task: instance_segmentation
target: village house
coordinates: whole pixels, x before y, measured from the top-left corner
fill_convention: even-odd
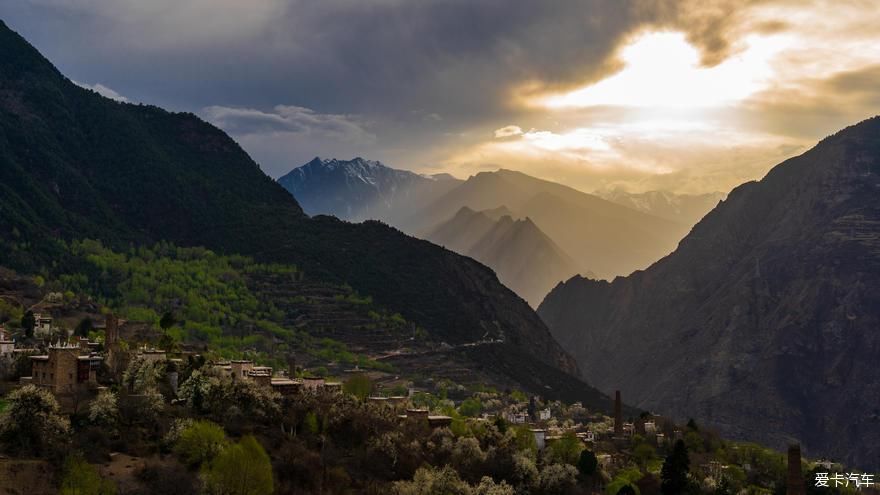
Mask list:
[[[588,430],[585,432],[581,432],[577,433],[577,437],[584,443],[591,443],[595,442],[596,438],[595,434],[592,430]]]
[[[97,377],[97,371],[101,364],[103,358],[93,354],[83,354],[79,346],[65,344],[49,346],[47,354],[30,356],[32,364],[32,375],[28,377],[22,377],[22,383],[29,383],[48,390],[53,393],[61,406],[67,408],[75,408],[80,398],[98,388]]]
[[[148,362],[163,362],[168,360],[167,351],[163,350],[144,347],[144,348],[139,349],[136,355],[141,358]]]
[[[34,316],[35,322],[34,331],[34,335],[38,337],[46,337],[51,336],[53,329],[53,318],[47,314],[35,313]]]
[[[0,360],[14,360],[15,341],[11,337],[5,327],[0,326]]]
[[[430,428],[434,429],[439,428],[449,427],[452,423],[452,419],[450,416],[442,415],[429,415],[427,418],[428,423]]]
[[[337,393],[342,391],[342,382],[327,381],[323,378],[316,378],[312,377],[310,378],[303,378],[302,383],[303,391],[312,393],[321,392]]]
[[[211,365],[215,373],[222,377],[237,381],[245,380],[254,382],[264,386],[270,387],[281,395],[286,396],[301,392],[318,393],[316,392],[337,393],[342,392],[342,382],[329,382],[322,378],[313,378],[295,379],[285,376],[275,377],[273,367],[255,365],[252,360],[233,360],[226,362],[216,362]]]
[[[657,433],[655,438],[656,440],[657,445],[660,446],[664,445],[666,441],[666,436],[662,433]]]
[[[529,420],[529,416],[527,412],[518,411],[520,412],[511,412],[507,414],[505,418],[509,423],[514,424],[526,424]]]
[[[396,406],[405,403],[408,397],[402,396],[392,396],[388,397],[380,396],[372,396],[367,398],[367,402],[373,403],[393,405]]]
[[[546,430],[542,429],[531,429],[532,434],[533,434],[537,449],[540,451],[544,450],[546,443]]]
[[[451,426],[452,420],[451,416],[439,415],[431,415],[428,409],[420,408],[411,408],[406,410],[406,414],[400,415],[399,418],[414,424],[425,425],[432,429],[447,427]]]
[[[290,396],[299,393],[302,389],[302,382],[285,377],[272,377],[270,381],[270,385],[273,390],[283,396]]]
[[[550,408],[546,408],[538,412],[539,420],[544,421],[550,420],[552,416]]]

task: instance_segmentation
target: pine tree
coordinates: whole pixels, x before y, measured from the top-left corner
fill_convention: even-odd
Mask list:
[[[36,325],[36,321],[34,313],[32,311],[28,310],[22,317],[20,324],[24,330],[27,337],[33,337],[34,329]]]
[[[689,460],[687,448],[682,440],[678,440],[674,445],[672,453],[665,460],[661,472],[661,493],[664,495],[679,495],[685,492],[688,485],[689,464]]]

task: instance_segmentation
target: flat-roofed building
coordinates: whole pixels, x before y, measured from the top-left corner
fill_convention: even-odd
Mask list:
[[[53,393],[63,407],[69,408],[82,395],[98,388],[97,373],[103,358],[92,354],[83,355],[79,346],[63,344],[49,347],[47,354],[30,356],[32,364],[32,374],[29,380],[23,381],[46,389]]]

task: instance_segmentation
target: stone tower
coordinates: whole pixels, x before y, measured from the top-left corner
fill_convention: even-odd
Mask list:
[[[614,411],[614,437],[619,438],[623,436],[622,406],[621,401],[621,394],[620,390],[615,390]]]
[[[799,444],[789,445],[788,452],[788,463],[787,486],[786,495],[805,495],[806,491],[805,483],[802,471],[801,462],[801,453]]]
[[[106,316],[105,335],[105,346],[108,347],[112,346],[118,343],[118,318],[113,314],[111,313]]]

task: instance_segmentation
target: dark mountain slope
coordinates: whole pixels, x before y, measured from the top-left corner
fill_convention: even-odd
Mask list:
[[[253,255],[256,259],[299,264],[312,277],[347,283],[426,328],[433,339],[456,343],[475,341],[488,333],[510,345],[532,350],[536,358],[572,373],[578,373],[573,362],[554,341],[544,325],[526,303],[499,283],[493,272],[478,263],[375,222],[353,225],[328,217],[306,218],[295,199],[267,176],[228,135],[190,114],[173,114],[154,107],[113,102],[72,84],[22,38],[0,23],[0,215],[0,264],[24,270],[46,270],[65,261],[57,248],[59,241],[84,237],[97,238],[116,248],[163,239],[182,245],[202,245],[221,252]]]
[[[880,118],[873,118],[829,137],[807,153],[776,166],[762,181],[743,184],[702,220],[672,254],[645,270],[609,283],[575,278],[555,288],[538,310],[562,345],[574,353],[586,375],[604,390],[620,388],[640,406],[711,423],[730,435],[760,440],[779,446],[794,438],[804,443],[813,456],[827,455],[875,468],[880,457],[880,369],[876,365],[880,344]]]

